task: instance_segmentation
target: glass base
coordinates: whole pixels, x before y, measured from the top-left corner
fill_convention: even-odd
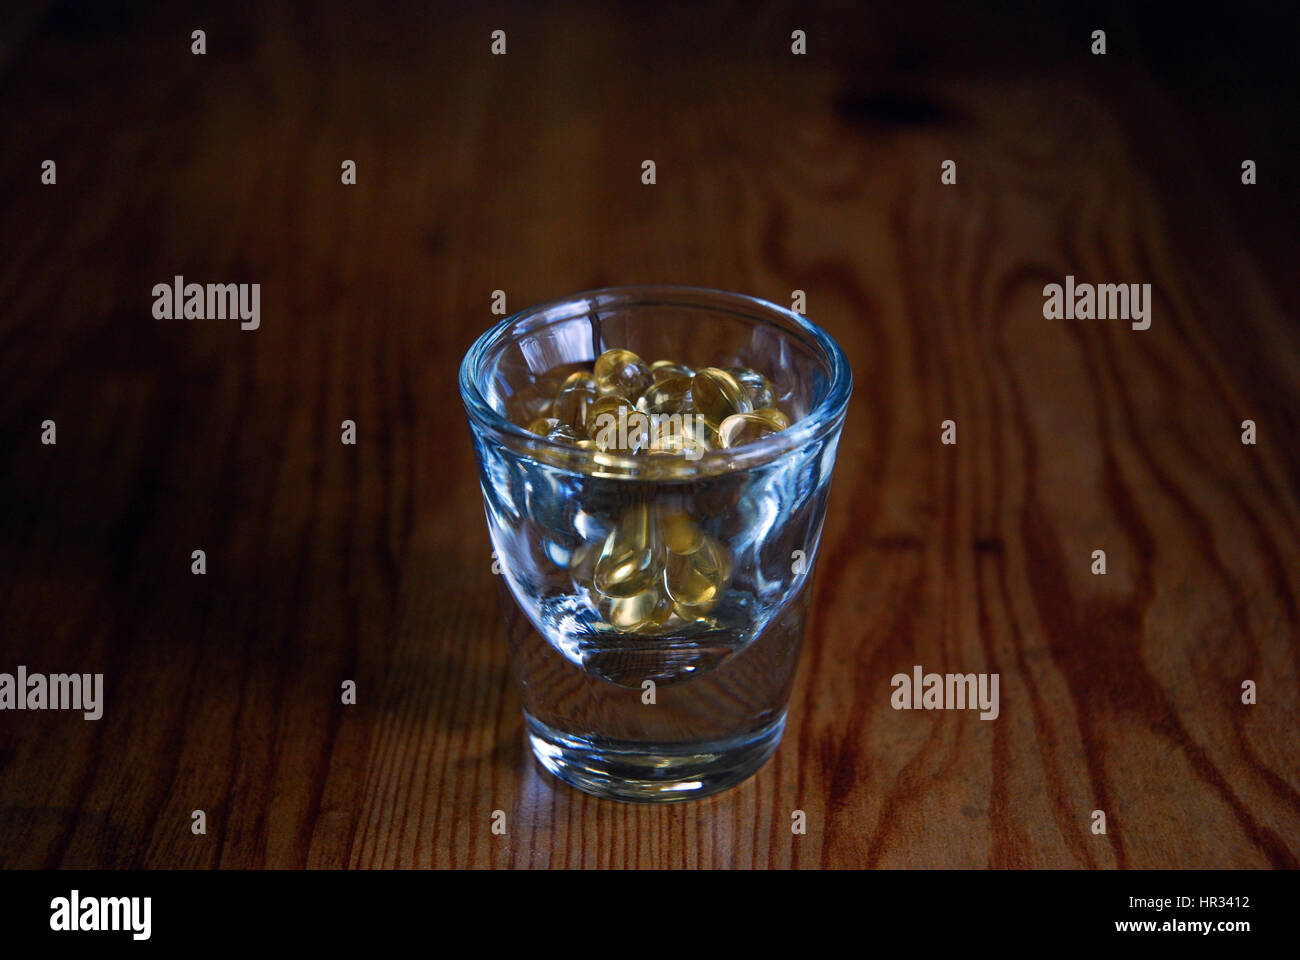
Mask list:
[[[663,803],[690,800],[720,793],[748,779],[772,756],[780,742],[786,717],[784,709],[773,722],[757,731],[731,740],[657,745],[648,743],[576,737],[548,726],[524,711],[528,737],[534,754],[543,767],[563,781],[587,793],[618,801]]]

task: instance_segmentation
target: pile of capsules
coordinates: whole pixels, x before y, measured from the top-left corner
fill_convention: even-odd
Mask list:
[[[620,454],[669,454],[695,459],[708,450],[741,446],[788,428],[791,420],[777,407],[773,386],[761,373],[744,367],[692,369],[684,364],[663,360],[648,364],[630,350],[612,348],[597,358],[591,371],[576,370],[563,381],[551,406],[550,415],[530,422],[528,430],[554,441]]]
[[[639,503],[626,508],[603,543],[589,544],[575,553],[570,570],[574,583],[588,595],[605,622],[621,632],[649,632],[673,626],[674,619],[685,623],[706,621],[732,581],[732,555],[726,546],[703,531],[685,511],[651,503]]]
[[[791,421],[777,406],[772,384],[759,372],[743,367],[692,369],[684,364],[663,360],[648,364],[630,350],[614,349],[601,354],[590,372],[579,370],[563,380],[550,407],[550,415],[534,420],[527,429],[551,440],[609,453],[698,457],[709,450],[736,447],[784,430]],[[725,544],[707,534],[687,512],[656,502],[638,502],[626,508],[605,540],[575,552],[570,568],[575,585],[587,593],[606,623],[624,633],[648,633],[671,627],[677,622],[705,622],[731,583],[733,556]]]

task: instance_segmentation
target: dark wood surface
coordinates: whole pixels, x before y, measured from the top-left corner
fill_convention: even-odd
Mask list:
[[[1107,57],[1086,53],[1092,23],[1060,13],[986,23],[957,5],[934,15],[734,5],[711,12],[617,13],[593,7],[476,6],[473,14],[411,7],[383,16],[332,3],[290,8],[213,6],[191,16],[166,5],[118,17],[39,10],[4,61],[0,293],[0,670],[104,672],[105,717],[0,712],[0,864],[11,867],[936,867],[1296,867],[1299,851],[1300,402],[1293,81],[1274,88],[1268,57],[1200,61],[1142,23],[1111,22]],[[557,784],[525,749],[455,368],[503,288],[511,309],[597,285],[676,281],[734,289],[786,303],[803,288],[811,315],[846,346],[857,377],[817,569],[811,623],[782,748],[754,779],[715,799],[652,809],[597,800]],[[235,322],[153,319],[151,287],[172,277],[262,283],[262,328],[242,333]],[[891,709],[889,678],[920,663],[928,670],[1001,674],[1001,717]],[[1072,273],[1082,280],[1153,284],[1153,324],[1044,320],[1042,286]],[[493,28],[508,31],[508,55],[487,54]],[[789,54],[793,28],[809,31],[809,55]],[[207,29],[208,55],[189,54],[193,28]],[[1240,184],[1243,158],[1259,163],[1259,185]],[[343,418],[358,422],[356,447],[338,442]],[[958,185],[940,185],[942,160],[958,161]],[[957,421],[958,445],[940,445],[939,423]],[[58,161],[57,186],[38,183],[45,158]],[[339,184],[342,160],[357,161],[358,185]],[[58,445],[40,445],[42,420],[57,421]],[[656,160],[658,184],[640,184],[642,160]],[[209,572],[191,576],[190,551],[202,548]],[[1240,443],[1245,418],[1258,422],[1258,445]],[[357,705],[339,704],[346,679],[358,682]],[[1108,555],[1107,576],[1089,573],[1096,548]],[[791,834],[792,810],[807,812],[807,835]],[[1242,681],[1258,683],[1258,704],[1241,704]],[[506,811],[507,835],[490,832],[493,810]],[[1092,834],[1092,810],[1106,811],[1108,833]],[[196,809],[208,814],[207,835],[190,833]]]

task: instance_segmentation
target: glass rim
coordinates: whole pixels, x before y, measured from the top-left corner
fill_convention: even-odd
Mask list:
[[[828,333],[796,312],[757,297],[713,288],[668,284],[599,287],[536,304],[501,319],[477,337],[461,361],[458,387],[472,426],[483,429],[500,442],[560,470],[576,474],[616,479],[665,481],[697,479],[749,468],[773,461],[831,433],[842,424],[852,389],[852,372],[842,348]],[[671,306],[712,310],[751,320],[773,315],[803,334],[825,362],[829,372],[826,393],[806,415],[779,432],[738,447],[709,450],[696,459],[645,457],[586,449],[540,436],[513,422],[492,407],[480,389],[476,375],[483,362],[509,335],[599,312],[601,306]]]

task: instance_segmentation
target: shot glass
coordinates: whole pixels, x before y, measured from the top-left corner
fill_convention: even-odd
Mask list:
[[[512,670],[518,685],[530,747],[542,766],[565,782],[594,795],[628,801],[676,801],[715,794],[747,779],[774,753],[782,736],[811,596],[810,581],[821,533],[835,456],[853,380],[842,350],[826,333],[789,309],[736,293],[677,286],[638,286],[591,291],[526,309],[494,325],[473,344],[460,368],[460,387],[480,468],[481,489],[503,595]],[[668,358],[697,368],[743,366],[765,374],[791,426],[749,444],[679,456],[629,455],[552,441],[520,426],[548,413],[560,378],[613,348],[627,348],[648,361]],[[592,580],[613,549],[628,552],[644,590],[631,597],[608,596]],[[676,576],[677,586],[698,574],[710,597],[698,606],[664,604],[662,578]]]

